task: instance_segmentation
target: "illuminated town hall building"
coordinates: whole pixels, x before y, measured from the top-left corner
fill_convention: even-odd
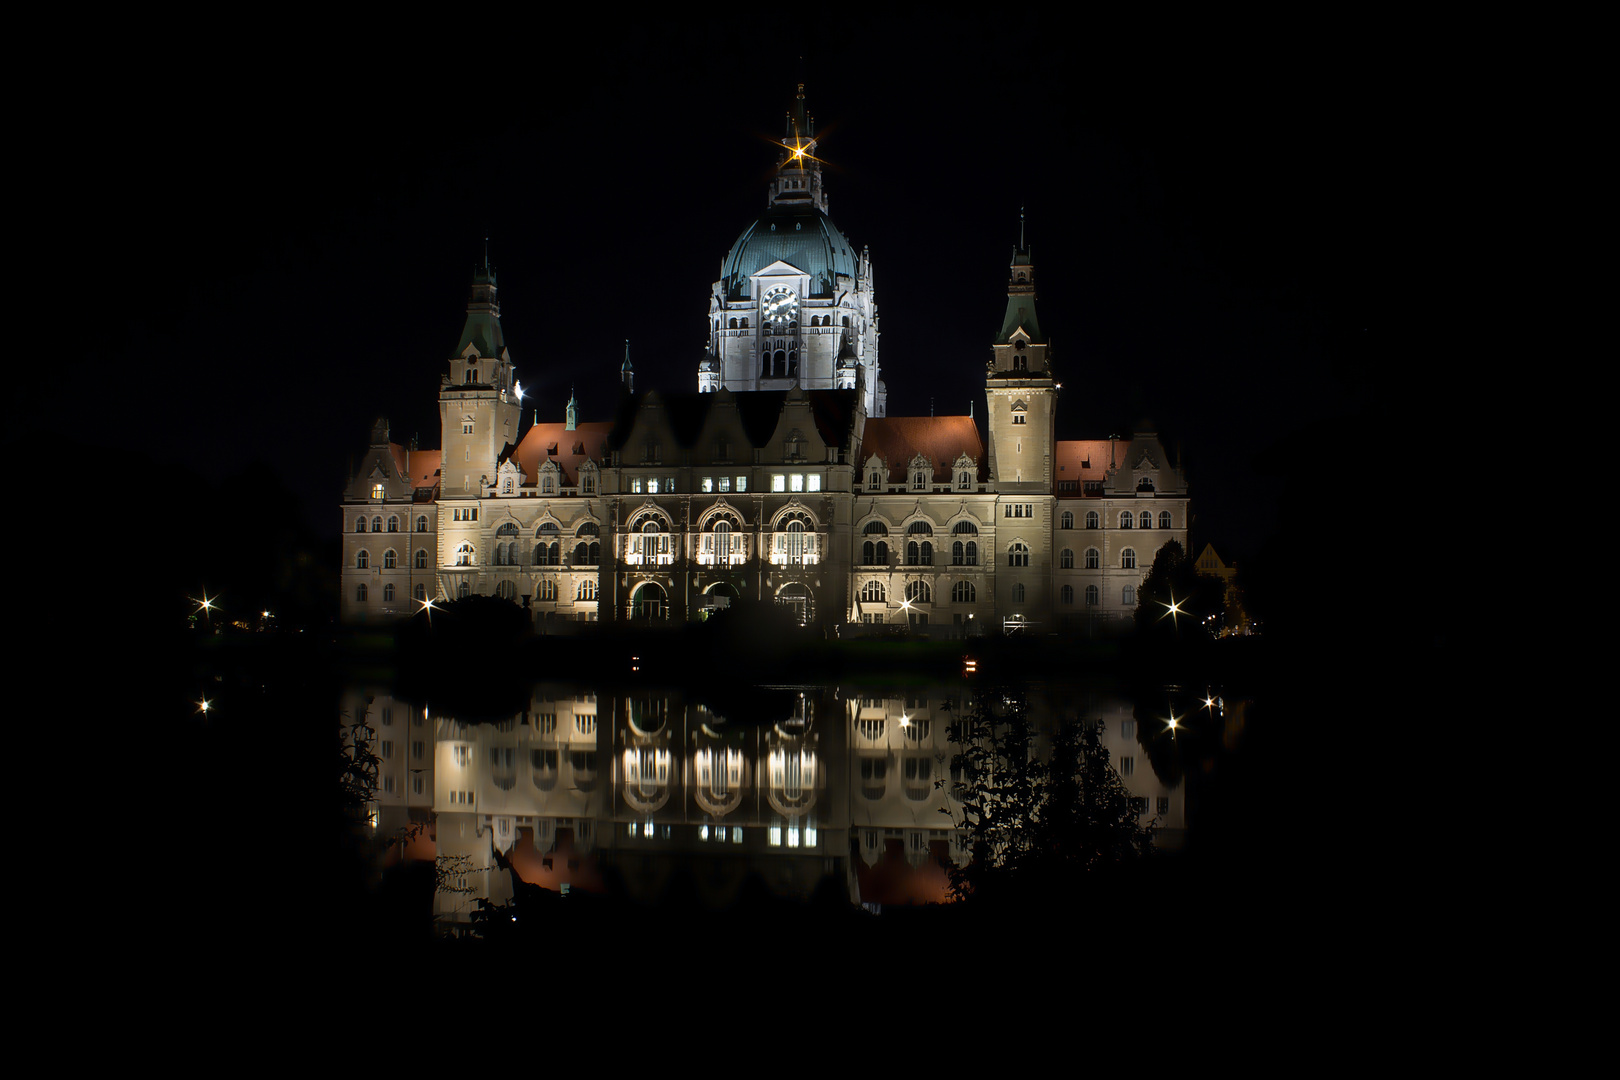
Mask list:
[[[1036,316],[1035,266],[1022,239],[1012,258],[1001,326],[987,325],[984,429],[973,416],[889,417],[880,359],[873,259],[850,243],[831,220],[801,86],[765,210],[726,252],[707,304],[708,352],[697,369],[697,393],[635,392],[628,357],[622,372],[625,396],[611,419],[581,420],[572,398],[560,419],[524,424],[513,359],[503,339],[495,273],[486,266],[474,276],[464,330],[441,375],[441,449],[424,450],[395,443],[381,419],[344,494],[342,616],[347,623],[386,622],[409,616],[427,600],[493,594],[527,607],[544,629],[580,622],[684,622],[746,597],[783,603],[830,636],[905,624],[936,634],[1023,628],[1037,632],[1084,630],[1127,618],[1154,553],[1171,538],[1187,544],[1188,496],[1184,475],[1146,424],[1129,439],[1057,441],[1055,431],[1060,382],[1048,339]],[[1071,393],[1085,390],[1081,369],[1067,373]]]

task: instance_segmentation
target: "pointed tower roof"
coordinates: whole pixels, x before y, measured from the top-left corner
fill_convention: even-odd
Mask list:
[[[467,316],[456,351],[458,356],[471,344],[481,356],[499,357],[506,348],[500,324],[495,270],[488,263],[487,248],[482,266],[475,269],[472,279],[469,301],[466,310]]]
[[[1008,293],[1008,304],[1002,327],[994,343],[1003,345],[1009,341],[1013,333],[1021,328],[1031,341],[1043,344],[1045,340],[1039,326],[1035,305],[1034,269],[1030,250],[1026,242],[1023,209],[1020,210],[1020,241],[1014,250],[1010,266]]]

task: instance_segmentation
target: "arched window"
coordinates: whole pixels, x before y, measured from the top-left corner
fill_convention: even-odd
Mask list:
[[[728,320],[728,329],[738,329],[738,319],[733,317]]]
[[[425,584],[418,583],[414,588],[414,598],[419,602],[425,602],[427,598]]]
[[[1125,548],[1122,554],[1122,560],[1121,564],[1123,569],[1136,569],[1136,554],[1134,550],[1130,548]]]
[[[356,567],[363,570],[369,568],[369,553],[364,550],[360,550],[356,557]]]
[[[587,579],[579,583],[576,596],[576,599],[582,601],[593,601],[597,599],[597,582],[593,579]]]
[[[1172,519],[1170,511],[1162,511],[1159,515],[1158,527],[1161,529],[1168,529],[1172,528]]]
[[[722,564],[728,564],[731,560],[731,524],[723,519],[714,524],[714,551],[716,562]]]
[[[1131,529],[1134,525],[1132,512],[1126,511],[1121,513],[1119,527],[1122,529]]]
[[[806,549],[805,536],[805,526],[803,522],[795,520],[788,522],[786,530],[786,561],[791,564],[799,564],[804,562]]]
[[[976,589],[973,582],[965,580],[959,580],[952,587],[952,600],[956,603],[971,603],[976,601]]]
[[[1099,590],[1096,585],[1086,585],[1085,601],[1087,606],[1097,606],[1100,598]]]
[[[886,541],[868,541],[863,542],[863,564],[873,566],[886,566],[888,562],[888,549]]]
[[[632,618],[653,621],[667,619],[667,598],[661,586],[652,582],[645,582],[637,588],[632,598]]]
[[[870,603],[880,603],[885,601],[885,590],[882,582],[875,580],[869,580],[862,587],[860,594],[860,601]]]
[[[356,587],[356,600],[360,602],[365,602],[368,598],[368,588],[366,584],[362,583]]]
[[[394,549],[390,549],[384,552],[383,561],[383,568],[389,570],[396,569],[397,565],[397,557]]]
[[[1074,554],[1071,549],[1065,548],[1060,552],[1060,569],[1072,569],[1074,565]]]
[[[1021,541],[1016,541],[1009,547],[1008,565],[1012,567],[1027,567],[1029,563],[1029,548]]]
[[[414,561],[414,565],[415,569],[426,569],[428,565],[428,552],[424,549],[419,549],[415,552]]]
[[[383,600],[386,602],[391,602],[395,600],[396,596],[396,589],[394,583],[387,583],[384,587]]]
[[[1136,604],[1136,589],[1134,585],[1125,585],[1122,590],[1122,603],[1128,607],[1134,607]]]
[[[1060,602],[1064,605],[1072,605],[1074,602],[1074,591],[1073,586],[1065,584],[1060,591]]]
[[[365,533],[367,530],[367,519],[362,516],[356,520],[355,529],[355,533]]]
[[[416,520],[416,532],[426,532],[428,529],[428,518],[424,515],[420,515]]]
[[[1060,528],[1066,530],[1070,530],[1074,528],[1074,516],[1072,512],[1067,510],[1062,512],[1060,519]]]
[[[1085,558],[1084,565],[1087,570],[1094,570],[1100,568],[1100,552],[1095,548],[1088,548],[1085,553]]]
[[[456,593],[456,599],[462,599],[468,598],[471,594],[470,584],[467,580],[462,580],[457,584]]]
[[[1012,600],[1016,603],[1022,603],[1025,599],[1025,586],[1021,583],[1015,583],[1012,589]]]
[[[454,565],[463,567],[474,565],[475,551],[474,546],[466,541],[457,546],[455,553]],[[467,584],[463,582],[463,587]]]
[[[399,520],[397,516],[390,516],[387,521],[387,531],[390,533],[394,533],[398,531],[398,526]]]
[[[907,600],[913,603],[932,603],[931,589],[928,583],[924,581],[913,581],[906,586],[904,593]]]
[[[1086,513],[1085,526],[1088,529],[1095,529],[1100,527],[1100,519],[1098,513],[1094,511],[1091,511]]]
[[[551,578],[546,578],[540,582],[538,599],[541,601],[552,602],[556,601],[557,597],[557,585],[555,580]]]
[[[376,532],[383,532],[382,517],[378,516],[372,519],[371,531]]]

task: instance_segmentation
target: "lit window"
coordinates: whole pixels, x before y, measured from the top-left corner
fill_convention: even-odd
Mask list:
[[[380,500],[384,498],[384,484],[378,483],[372,487],[372,499]]]
[[[747,491],[746,477],[742,476],[738,476],[736,479],[736,486],[735,490],[740,493]]]
[[[702,478],[700,490],[704,493],[712,493],[714,490],[714,478],[706,476]]]
[[[792,474],[790,480],[790,490],[794,492],[801,492],[805,490],[805,479],[803,474]]]
[[[772,479],[772,491],[777,492],[782,492],[786,490],[786,478],[784,474],[773,474]]]
[[[812,474],[807,477],[807,490],[811,492],[816,492],[821,490],[821,476],[818,474]]]

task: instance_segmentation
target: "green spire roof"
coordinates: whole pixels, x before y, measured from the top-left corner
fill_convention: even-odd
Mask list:
[[[482,356],[499,357],[506,347],[500,324],[495,271],[488,265],[487,257],[485,263],[474,272],[467,310],[467,316],[456,351],[457,355],[464,353],[469,344]]]

